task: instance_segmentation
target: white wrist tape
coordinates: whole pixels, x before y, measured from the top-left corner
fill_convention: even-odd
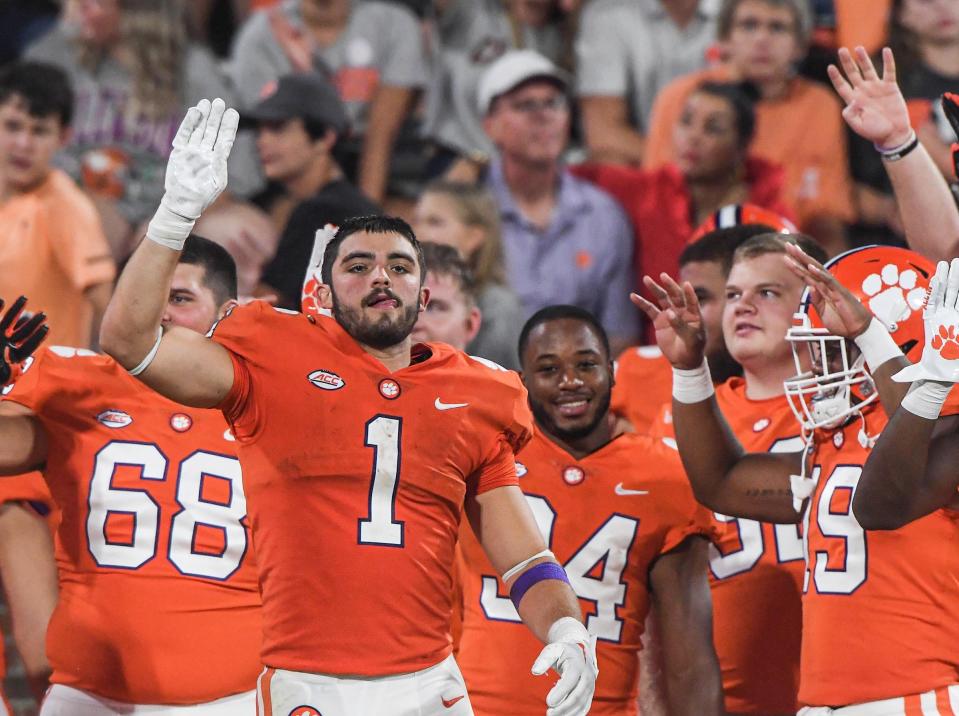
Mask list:
[[[155,358],[160,346],[163,334],[162,327],[158,327],[157,339],[149,352],[141,362],[135,367],[127,372],[133,376],[137,376],[147,369]]]
[[[547,638],[549,643],[562,642],[566,642],[573,643],[577,642],[584,643],[589,643],[590,637],[589,633],[583,623],[572,617],[567,616],[559,619],[552,624],[548,631]]]
[[[882,322],[873,317],[865,331],[854,339],[854,341],[862,353],[870,372],[874,372],[883,364],[889,360],[903,356],[902,352]]]
[[[170,210],[161,199],[160,205],[147,227],[146,238],[175,251],[182,251],[185,241],[194,227],[195,221],[184,217]]]
[[[913,384],[901,404],[902,408],[919,417],[931,420],[938,419],[942,407],[954,385],[955,384],[929,380],[919,380]]]
[[[689,370],[673,368],[672,396],[676,401],[686,404],[698,403],[711,397],[715,392],[714,387],[706,360],[704,359],[701,367]]]
[[[505,572],[502,577],[503,582],[507,582],[507,581],[521,572],[531,563],[539,559],[548,557],[549,558],[555,559],[554,554],[549,550],[544,550],[536,554],[535,554],[519,563]]]

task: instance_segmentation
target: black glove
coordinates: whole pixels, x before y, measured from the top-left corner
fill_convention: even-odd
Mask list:
[[[17,366],[34,352],[47,335],[49,328],[45,323],[46,317],[43,312],[30,316],[21,314],[27,301],[26,297],[20,296],[0,318],[0,386],[9,382],[13,373],[13,367]],[[0,298],[0,311],[5,303]]]

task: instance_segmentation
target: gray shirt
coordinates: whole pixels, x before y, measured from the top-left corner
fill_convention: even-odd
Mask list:
[[[655,97],[660,90],[673,79],[706,66],[706,51],[716,40],[716,17],[719,0],[701,0],[694,18],[683,29],[677,26],[658,0],[594,0],[585,6],[576,43],[577,71],[577,95],[582,96],[621,96],[626,98],[632,124],[645,133]]]
[[[360,136],[365,132],[370,104],[379,85],[415,88],[427,84],[427,64],[422,41],[422,32],[414,15],[404,7],[375,0],[355,0],[347,25],[332,46],[317,48],[314,54],[314,68],[331,79],[345,104],[354,135]],[[270,9],[252,15],[240,30],[232,52],[231,73],[243,107],[248,108],[259,100],[264,87],[279,77],[292,71],[292,67],[270,26]],[[299,0],[285,0],[279,8],[293,24],[302,24]]]
[[[69,28],[60,23],[27,49],[26,58],[58,66],[67,73],[76,97],[70,144],[57,156],[56,163],[93,193],[105,194],[117,198],[117,207],[127,220],[134,224],[150,217],[156,209],[162,196],[166,164],[174,135],[187,109],[201,99],[223,98],[229,104],[233,103],[232,93],[212,54],[197,45],[187,47],[180,83],[181,104],[173,111],[156,118],[131,111],[133,99],[133,77],[123,64],[108,56],[92,72],[80,64],[78,48]],[[235,148],[230,157],[230,190],[243,196],[256,186],[245,181],[248,176],[256,177],[256,157]]]
[[[544,231],[526,219],[516,205],[504,178],[501,163],[493,161],[486,181],[500,208],[505,255],[510,285],[520,298],[527,316],[544,307],[556,304],[572,304],[593,312],[611,336],[626,339],[636,338],[640,319],[627,294],[634,289],[633,262],[634,233],[626,216],[617,202],[604,191],[562,170],[556,205],[549,225]]]
[[[424,134],[445,146],[464,154],[478,153],[492,155],[493,147],[483,130],[477,103],[477,91],[480,78],[488,66],[505,52],[517,46],[514,26],[500,0],[452,0],[437,24],[437,50],[433,56],[434,70],[427,97],[424,125]],[[541,28],[519,26],[519,43],[522,47],[536,50],[555,62],[560,62],[563,51],[563,31],[559,24]]]
[[[480,330],[468,347],[467,352],[493,361],[506,368],[519,370],[518,349],[518,339],[525,321],[524,309],[514,291],[505,285],[497,284],[489,284],[482,289],[477,297],[477,305],[483,315]]]

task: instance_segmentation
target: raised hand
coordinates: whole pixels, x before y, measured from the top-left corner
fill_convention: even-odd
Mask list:
[[[227,186],[227,161],[234,142],[240,116],[233,108],[228,109],[222,99],[208,100],[204,99],[189,109],[174,138],[165,176],[165,193],[161,203],[176,215],[191,221],[197,219],[207,207],[213,203]]]
[[[0,318],[0,386],[9,382],[17,366],[33,354],[47,335],[49,328],[45,325],[46,317],[42,312],[29,317],[22,316],[23,309],[27,301],[26,297],[20,296]],[[0,311],[5,303],[0,298]]]
[[[692,285],[686,282],[681,286],[664,272],[660,277],[663,285],[644,275],[644,284],[656,299],[659,306],[634,293],[630,295],[632,302],[643,310],[654,326],[657,344],[674,368],[691,369],[701,367],[704,358],[705,344],[705,332],[699,304]]]
[[[856,133],[875,144],[879,149],[892,149],[908,142],[912,134],[906,103],[896,81],[896,70],[893,55],[889,48],[883,48],[883,75],[879,77],[871,60],[863,47],[855,47],[855,56],[846,48],[842,48],[837,52],[842,72],[834,65],[828,66],[828,73],[834,87],[846,105],[842,113],[846,122]]]
[[[893,379],[899,382],[911,382],[919,380],[931,380],[954,383],[959,382],[959,258],[953,258],[950,264],[940,261],[930,287],[930,292],[923,314],[925,333],[925,341],[921,358],[919,363],[908,366],[894,375]]]
[[[825,327],[830,333],[848,338],[855,338],[867,329],[873,317],[871,313],[852,292],[845,287],[817,261],[804,252],[800,247],[786,243],[785,264],[809,287],[810,299]]]

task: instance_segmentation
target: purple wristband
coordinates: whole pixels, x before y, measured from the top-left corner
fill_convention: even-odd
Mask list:
[[[510,598],[517,609],[524,595],[532,586],[541,581],[550,580],[557,580],[569,583],[568,577],[564,569],[554,562],[543,562],[532,567],[521,574],[515,581],[510,590]]]

